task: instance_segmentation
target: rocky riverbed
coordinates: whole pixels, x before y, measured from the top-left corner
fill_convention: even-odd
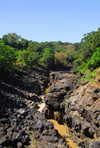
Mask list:
[[[32,147],[32,139],[34,139],[33,143],[36,148],[45,148],[43,147],[52,148],[67,148],[72,146],[68,146],[68,142],[64,140],[64,135],[60,136],[58,132],[54,127],[54,125],[51,121],[47,121],[47,119],[54,119],[61,124],[63,123],[67,124],[70,137],[76,143],[78,147],[83,148],[99,148],[100,146],[100,89],[87,83],[87,81],[83,83],[80,82],[78,77],[72,74],[68,69],[61,71],[51,71],[49,74],[47,71],[34,69],[34,70],[24,67],[23,71],[14,73],[15,74],[10,74],[1,73],[0,80],[0,148],[9,147],[17,148],[26,147]],[[45,93],[44,101],[41,95],[47,87],[48,83],[50,84],[49,92]],[[43,106],[43,112],[40,107],[39,111],[40,104],[44,105]],[[32,135],[30,136],[31,131]]]

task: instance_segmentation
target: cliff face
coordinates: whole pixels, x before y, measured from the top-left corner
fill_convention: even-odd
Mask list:
[[[51,118],[55,119],[60,123],[65,123],[68,125],[70,133],[71,138],[77,143],[77,145],[83,148],[84,147],[91,148],[89,147],[94,147],[93,145],[97,144],[100,139],[99,140],[100,134],[100,89],[90,84],[86,81],[83,83],[81,83],[76,75],[65,73],[67,72],[51,72],[50,75],[51,89],[50,87],[49,91],[45,96],[45,100],[46,106],[44,110],[45,115],[47,118]]]
[[[50,75],[50,82],[51,86],[48,92],[46,93],[44,98],[45,102],[46,105],[44,109],[44,113],[46,117],[47,118],[51,118],[56,119],[59,123],[63,123],[63,117],[65,114],[65,100],[66,96],[68,98],[70,97],[72,92],[75,87],[77,88],[79,84],[78,80],[76,79],[78,79],[76,75],[69,74],[65,72],[60,71],[58,72],[51,72]]]
[[[74,90],[74,91],[70,98],[66,98],[65,101],[65,113],[64,120],[72,130],[71,129],[71,134],[74,133],[74,139],[77,143],[79,146],[83,146],[85,147],[89,145],[90,146],[92,146],[93,142],[98,139],[99,141],[100,133],[100,90],[99,88],[95,88],[95,86],[92,86],[88,84],[84,86],[80,86],[78,89]],[[81,143],[79,139],[83,140],[81,141]]]

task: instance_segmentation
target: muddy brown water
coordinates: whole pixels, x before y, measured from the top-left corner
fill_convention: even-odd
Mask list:
[[[68,129],[66,125],[62,125],[57,122],[57,121],[53,119],[49,119],[48,121],[52,121],[54,125],[54,127],[57,131],[58,130],[59,135],[64,136],[62,135],[66,135],[65,141],[68,143],[69,147],[70,148],[78,148],[76,144],[70,139],[70,137]]]
[[[68,132],[68,127],[66,125],[60,124],[56,121],[56,120],[52,119],[47,120],[53,122],[54,126],[55,129],[58,130],[59,135],[62,135],[60,136],[66,135],[65,141],[68,143],[69,147],[70,148],[78,148],[78,146],[70,139],[69,130]],[[43,103],[39,104],[40,109],[39,107],[38,111],[41,112],[42,112],[42,111],[45,106],[45,103]],[[50,87],[48,87],[45,91],[45,93],[48,92],[48,91]],[[39,96],[44,100],[44,95]]]

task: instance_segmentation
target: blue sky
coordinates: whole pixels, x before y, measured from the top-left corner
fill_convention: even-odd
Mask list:
[[[95,31],[100,27],[100,0],[48,0],[0,0],[0,37],[1,37],[5,34],[14,32],[26,39],[35,41],[39,42],[50,41],[55,41],[70,42],[74,43],[76,42],[80,42],[83,37],[83,33],[84,34],[88,32]]]

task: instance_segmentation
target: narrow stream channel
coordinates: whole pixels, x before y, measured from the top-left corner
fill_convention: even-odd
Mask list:
[[[68,127],[66,125],[60,124],[55,120],[53,119],[48,119],[48,121],[52,121],[54,125],[54,127],[57,131],[58,130],[59,135],[64,136],[62,135],[66,135],[65,141],[68,143],[69,147],[70,148],[78,148],[78,146],[70,139],[69,130],[68,132]],[[37,106],[41,107],[37,110],[40,112],[42,112],[42,111],[45,105],[44,98],[45,93],[47,92],[48,92],[49,88],[48,88],[44,91],[46,92],[40,96],[42,98],[44,103],[42,103]]]

